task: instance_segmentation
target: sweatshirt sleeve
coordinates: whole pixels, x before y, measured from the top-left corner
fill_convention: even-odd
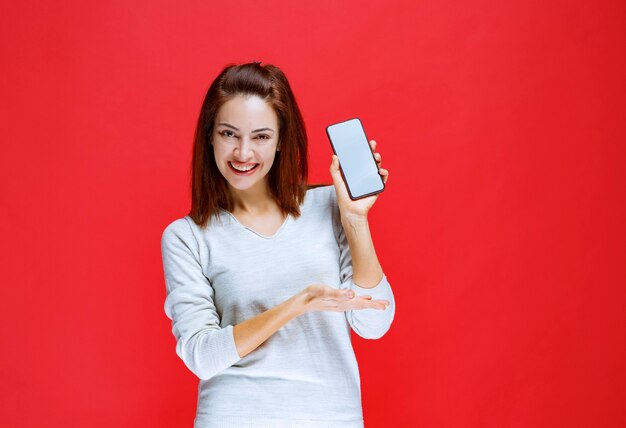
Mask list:
[[[213,300],[214,292],[209,281],[204,275],[201,267],[198,244],[187,221],[183,218],[175,221],[166,227],[162,235],[161,242],[162,257],[166,288],[166,297],[164,307],[165,313],[172,321],[172,331],[176,341],[176,353],[196,376],[205,381],[240,360],[235,344],[232,325],[221,328],[220,319]]]
[[[380,282],[372,288],[363,288],[356,284],[352,279],[353,275],[352,266],[352,259],[348,241],[342,226],[334,188],[332,185],[333,217],[334,226],[337,233],[337,238],[340,251],[340,288],[353,290],[356,296],[365,295],[370,295],[373,300],[387,300],[391,303],[385,310],[375,309],[365,309],[346,311],[345,315],[352,329],[360,336],[366,339],[377,339],[383,336],[389,329],[393,321],[395,314],[395,299],[390,285],[384,272]]]

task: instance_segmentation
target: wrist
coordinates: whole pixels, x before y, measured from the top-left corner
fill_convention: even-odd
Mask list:
[[[365,227],[368,227],[368,220],[367,215],[355,214],[341,215],[341,222],[344,229],[348,228],[353,229]]]
[[[305,289],[295,295],[291,299],[291,307],[292,313],[294,318],[304,314],[308,312],[308,303],[311,299],[310,293],[306,287]]]

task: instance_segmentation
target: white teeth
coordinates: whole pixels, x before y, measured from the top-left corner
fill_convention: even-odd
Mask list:
[[[244,172],[248,171],[252,169],[257,165],[255,164],[241,167],[234,165],[232,162],[230,163],[233,168],[239,171]]]

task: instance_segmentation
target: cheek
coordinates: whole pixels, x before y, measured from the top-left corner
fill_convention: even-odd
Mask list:
[[[225,174],[227,169],[224,163],[225,155],[222,150],[219,149],[218,146],[213,145],[212,148],[213,155],[214,159],[214,162],[217,168],[221,173],[223,175]]]
[[[213,144],[212,147],[213,152],[215,159],[219,162],[220,160],[226,156],[226,151],[223,145],[217,144]]]
[[[273,164],[277,162],[277,158],[276,155],[277,153],[274,148],[273,150],[268,151],[268,153],[264,156],[265,162],[271,166]]]

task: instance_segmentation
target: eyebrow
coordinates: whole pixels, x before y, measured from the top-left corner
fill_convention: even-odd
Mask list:
[[[227,123],[222,123],[224,122],[220,123],[219,122],[218,126],[220,125],[228,127],[233,129],[237,131],[241,131],[239,129]],[[252,131],[252,133],[264,131],[270,131],[274,132],[274,130],[266,127],[267,128],[260,128]]]

